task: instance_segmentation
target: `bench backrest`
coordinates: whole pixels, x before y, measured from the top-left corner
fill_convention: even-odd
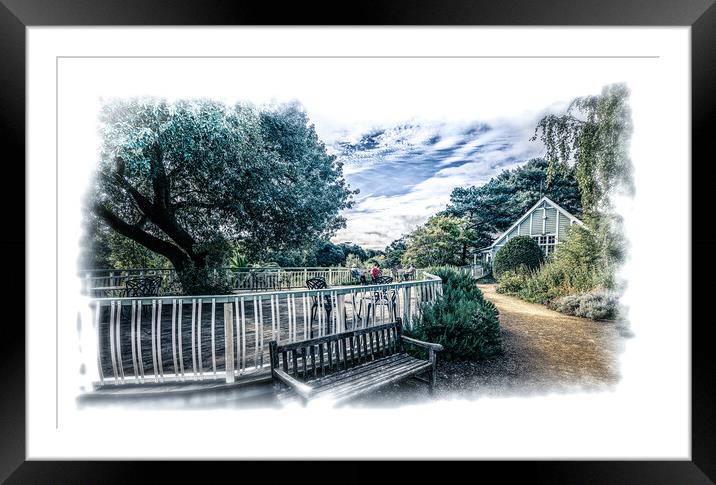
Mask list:
[[[387,357],[402,352],[402,322],[398,317],[395,322],[350,331],[297,342],[280,345],[275,341],[269,343],[271,366],[272,370],[278,368],[299,380],[305,380],[345,371],[363,363]]]

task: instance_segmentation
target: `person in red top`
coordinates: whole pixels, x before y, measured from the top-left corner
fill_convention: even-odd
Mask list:
[[[371,276],[373,281],[375,282],[380,275],[380,270],[374,265],[373,265],[370,271]]]

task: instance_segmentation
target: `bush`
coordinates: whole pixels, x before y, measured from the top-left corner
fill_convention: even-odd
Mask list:
[[[607,290],[597,290],[593,292],[566,296],[557,299],[548,306],[553,309],[562,313],[595,320],[611,320],[618,316],[619,310],[618,295]]]
[[[496,291],[499,293],[510,294],[516,295],[525,288],[527,280],[529,276],[523,271],[515,270],[517,271],[505,271],[502,275]]]
[[[544,260],[544,254],[535,240],[528,236],[518,236],[511,239],[501,248],[497,252],[494,258],[492,266],[494,276],[499,281],[503,273],[507,271],[515,271],[521,268],[526,269],[534,269],[539,267]]]
[[[448,360],[477,360],[491,357],[502,352],[497,308],[490,301],[486,300],[471,277],[449,267],[430,268],[429,272],[442,278],[443,286],[443,294],[433,303],[424,303],[421,308],[421,316],[414,317],[412,329],[406,329],[405,334],[421,340],[442,344],[445,351],[439,355]]]
[[[183,295],[208,295],[231,294],[232,288],[225,272],[218,268],[206,267],[198,267],[190,265],[177,273]]]
[[[560,245],[554,255],[538,268],[533,270],[529,270],[523,267],[508,272],[499,279],[498,292],[515,295],[527,301],[543,304],[547,304],[561,297],[586,293],[601,287],[609,288],[609,270],[604,268],[601,262],[599,246],[593,233],[579,226],[573,226],[566,241]]]

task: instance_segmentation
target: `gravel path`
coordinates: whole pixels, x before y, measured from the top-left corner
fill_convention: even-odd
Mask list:
[[[609,389],[619,381],[618,356],[622,349],[624,340],[630,336],[628,329],[620,322],[600,322],[569,316],[550,310],[543,306],[526,302],[514,297],[496,293],[496,284],[478,285],[488,299],[494,302],[500,312],[500,321],[504,355],[484,362],[439,362],[436,388],[434,398],[462,397],[475,398],[490,396],[509,396],[545,394],[557,392],[596,391]],[[394,406],[402,404],[422,402],[430,398],[425,384],[411,380],[355,400],[352,406]]]

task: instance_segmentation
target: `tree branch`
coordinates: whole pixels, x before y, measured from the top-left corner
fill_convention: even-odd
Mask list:
[[[178,247],[170,243],[145,232],[133,225],[127,223],[108,209],[97,203],[94,207],[95,214],[108,224],[115,231],[155,252],[167,257],[178,270],[189,256]]]
[[[196,255],[193,249],[195,242],[191,235],[182,228],[178,224],[170,212],[171,209],[162,207],[153,203],[136,189],[125,177],[116,174],[114,179],[135,201],[140,211],[145,215],[186,253],[192,258]]]

